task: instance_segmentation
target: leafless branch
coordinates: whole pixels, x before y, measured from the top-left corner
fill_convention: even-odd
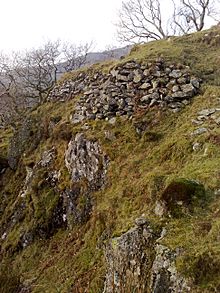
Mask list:
[[[167,33],[165,30],[166,24],[164,24],[162,19],[160,1],[158,0],[130,0],[122,2],[122,8],[119,14],[119,23],[117,24],[118,30],[118,35],[120,40],[132,43],[144,41],[151,39],[153,40],[162,39],[167,37]]]

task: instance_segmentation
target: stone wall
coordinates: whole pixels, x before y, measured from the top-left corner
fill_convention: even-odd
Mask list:
[[[109,73],[105,74],[101,72],[97,72],[92,74],[81,73],[71,80],[67,80],[54,88],[49,97],[49,101],[64,101],[80,96],[71,119],[74,124],[84,120],[106,119],[107,120],[113,117],[127,115],[129,118],[139,108],[146,108],[156,106],[163,107],[167,107],[173,111],[177,112],[188,103],[191,98],[198,93],[201,81],[197,78],[191,75],[189,67],[181,65],[167,64],[161,58],[154,63],[139,63],[135,61],[129,61],[124,64],[118,65],[111,69]]]

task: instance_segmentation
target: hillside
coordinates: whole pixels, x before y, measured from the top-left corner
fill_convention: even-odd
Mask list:
[[[220,28],[216,26],[210,30],[133,47],[129,55],[122,60],[101,63],[66,74],[53,89],[46,103],[31,111],[15,129],[0,128],[0,262],[0,292],[73,293],[117,293],[220,292],[220,116]]]

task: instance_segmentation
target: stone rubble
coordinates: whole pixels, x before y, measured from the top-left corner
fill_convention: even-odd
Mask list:
[[[79,98],[76,104],[75,110],[71,116],[72,123],[78,123],[84,120],[98,120],[103,119],[110,120],[112,117],[123,116],[131,117],[138,108],[145,108],[157,106],[162,107],[168,107],[172,112],[177,112],[187,105],[192,97],[198,93],[201,81],[190,74],[189,67],[181,65],[167,65],[161,58],[154,63],[141,64],[133,60],[127,62],[116,66],[107,74],[100,72],[89,74],[81,73],[71,80],[65,81],[61,85],[57,85],[49,95],[49,101],[64,101],[78,97]]]
[[[214,121],[218,126],[220,122],[220,108],[216,107],[217,108],[209,108],[200,110],[197,114],[197,115],[196,119],[192,119],[192,123],[195,125],[203,125],[206,121],[210,120]]]

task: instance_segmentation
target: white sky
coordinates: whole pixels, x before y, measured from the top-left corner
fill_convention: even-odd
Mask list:
[[[0,0],[0,7],[1,11],[0,22],[1,31],[0,36],[1,40],[0,45],[0,49],[5,51],[16,50],[38,46],[45,40],[54,40],[59,39],[72,42],[77,44],[93,40],[96,46],[95,49],[99,50],[105,49],[107,45],[116,44],[116,27],[112,24],[117,22],[117,11],[120,9],[122,0]]]
[[[68,41],[76,44],[94,41],[95,47],[93,50],[104,50],[109,45],[119,45],[116,40],[116,28],[114,25],[118,19],[118,11],[121,7],[122,0],[0,0],[0,7],[1,11],[0,20],[0,26],[1,30],[0,37],[0,51],[4,51],[8,52],[15,50],[28,49],[35,46],[38,46],[47,40],[53,40],[60,39],[63,41]],[[162,13],[169,14],[171,6],[169,4],[172,0],[161,0],[162,8]]]

